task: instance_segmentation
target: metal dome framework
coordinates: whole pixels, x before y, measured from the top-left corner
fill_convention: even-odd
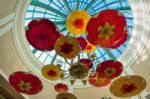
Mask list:
[[[93,16],[101,11],[105,9],[113,9],[117,10],[122,13],[125,17],[127,22],[127,26],[129,35],[128,40],[118,48],[117,49],[113,49],[97,48],[94,53],[96,54],[96,60],[97,60],[94,67],[95,70],[97,62],[101,62],[105,60],[112,59],[117,59],[122,53],[125,49],[129,40],[133,26],[133,20],[132,13],[131,9],[127,0],[83,0],[39,0],[32,0],[30,4],[26,13],[25,20],[25,25],[26,27],[28,23],[34,19],[45,18],[46,18],[54,22],[58,28],[59,31],[65,35],[73,36],[68,32],[68,31],[65,24],[67,17],[71,11],[76,10],[84,10],[88,12],[91,16]],[[44,65],[49,64],[56,64],[61,62],[63,71],[64,70],[68,70],[69,66],[69,64],[66,64],[66,60],[58,55],[57,55],[55,51],[47,52],[43,52],[36,49],[29,45],[32,52],[38,60],[44,64]],[[90,56],[91,55],[83,52],[80,54],[80,58],[89,58]],[[76,62],[77,60],[77,58],[71,60],[67,60],[67,62],[72,63]],[[85,37],[85,35],[82,36]]]

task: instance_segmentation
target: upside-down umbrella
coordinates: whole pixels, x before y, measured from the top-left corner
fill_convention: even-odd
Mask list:
[[[120,62],[116,60],[107,60],[99,64],[98,65],[98,66],[96,70],[97,76],[104,78],[112,79],[119,76],[122,72],[123,70],[123,64]]]
[[[53,80],[58,80],[59,79],[61,75],[61,71],[60,67],[52,64],[48,64],[50,65],[45,65],[41,70],[42,74],[46,79]]]
[[[86,27],[88,22],[90,18],[90,14],[89,16],[88,12],[80,10],[74,10],[76,11],[72,11],[68,17],[66,21],[66,26],[69,32],[74,35],[79,35],[87,33],[86,32]]]
[[[82,50],[86,50],[85,49],[87,45],[87,41],[82,37],[78,37],[77,39],[79,43]]]
[[[79,54],[81,50],[80,45],[76,38],[70,37],[69,37],[63,36],[65,37],[61,37],[58,39],[57,40],[55,44],[55,47],[54,47],[57,54],[63,57],[68,59],[72,59],[79,55]]]
[[[147,84],[145,79],[139,76],[135,75],[126,75],[128,76],[121,77],[117,79],[111,84],[110,89],[111,93],[116,96],[121,97],[130,97],[134,96],[138,94],[145,89]]]
[[[70,93],[61,93],[57,95],[56,98],[57,99],[77,99],[76,96]]]
[[[28,27],[26,31],[26,36],[29,43],[36,49],[43,51],[50,51],[54,49],[54,45],[56,41],[60,36],[60,34],[57,30],[55,24],[51,21],[47,19],[35,19],[37,20],[32,20],[28,25]]]
[[[9,81],[10,85],[12,85],[15,89],[17,91],[25,94],[32,95],[39,93],[42,89],[43,87],[42,83],[39,78],[38,78],[34,75],[33,74],[21,71],[19,71],[12,73],[9,77]]]
[[[121,13],[116,10],[108,9],[109,10],[104,10],[102,11],[98,14],[90,19],[87,25],[87,28],[86,29],[88,34],[87,37],[88,41],[93,44],[93,45],[102,47],[107,48],[116,48],[118,47],[127,40],[127,33],[126,22],[125,17]]]
[[[92,60],[90,59],[80,59],[79,62],[83,64],[89,69],[91,69],[93,65]]]
[[[87,44],[84,50],[84,52],[89,53],[94,52],[96,50],[96,46],[87,41]]]
[[[66,84],[62,83],[58,83],[55,85],[54,86],[55,91],[62,93],[69,91],[68,90],[68,86]]]
[[[111,80],[106,78],[100,78],[99,76],[99,79],[96,75],[96,73],[92,74],[91,75],[90,73],[88,82],[92,85],[96,87],[101,87],[106,86],[111,83]]]

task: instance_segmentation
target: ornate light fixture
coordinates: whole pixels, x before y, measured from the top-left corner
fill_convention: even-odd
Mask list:
[[[73,85],[74,80],[77,79],[82,79],[82,80],[84,84],[84,80],[83,80],[88,74],[88,69],[84,64],[78,63],[74,63],[76,64],[72,64],[70,69],[69,72],[70,76],[75,79],[70,81],[72,82]]]
[[[90,73],[94,72],[95,71],[90,71],[91,65],[92,67],[92,62],[94,61],[95,55],[93,55],[95,54],[91,55],[91,60],[89,59],[84,59],[78,60],[78,62],[71,64],[69,64],[70,66],[69,70],[68,68],[69,75],[66,77],[65,78],[65,72],[68,72],[66,71],[64,72],[62,69],[62,74],[61,79],[71,78],[70,79],[70,83],[73,85],[74,84],[76,79],[81,79],[82,82],[85,86],[88,80],[88,77]]]

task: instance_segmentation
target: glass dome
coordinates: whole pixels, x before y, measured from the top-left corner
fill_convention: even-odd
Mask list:
[[[58,28],[59,31],[65,35],[71,35],[67,29],[65,23],[68,16],[71,11],[76,10],[83,10],[87,11],[91,16],[97,15],[96,14],[105,9],[113,9],[117,10],[122,13],[125,17],[127,22],[128,34],[128,40],[118,48],[116,49],[109,49],[97,47],[95,51],[92,53],[95,53],[96,57],[95,65],[93,68],[95,69],[98,62],[103,62],[101,61],[112,59],[116,59],[120,57],[123,52],[126,48],[128,42],[130,38],[133,25],[133,20],[132,13],[128,0],[32,0],[29,7],[28,7],[25,18],[25,27],[27,27],[28,23],[33,20],[36,19],[42,18],[46,18],[54,22]],[[67,60],[62,57],[58,56],[54,50],[52,51],[46,52],[40,51],[34,48],[30,45],[29,44],[30,49],[37,59],[45,65],[48,64],[56,64],[61,62],[62,66],[61,68],[64,70],[68,70],[69,66],[69,64],[66,64],[66,61],[72,64],[72,63],[76,62],[78,58],[75,58],[71,60]],[[80,54],[80,58],[86,58],[90,57],[90,54],[88,54],[83,52]]]

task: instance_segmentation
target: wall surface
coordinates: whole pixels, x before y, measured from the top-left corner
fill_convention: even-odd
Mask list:
[[[10,14],[15,10],[15,6],[16,6],[18,0],[0,0],[0,10],[1,8],[0,13],[0,19],[5,17],[6,16]]]

